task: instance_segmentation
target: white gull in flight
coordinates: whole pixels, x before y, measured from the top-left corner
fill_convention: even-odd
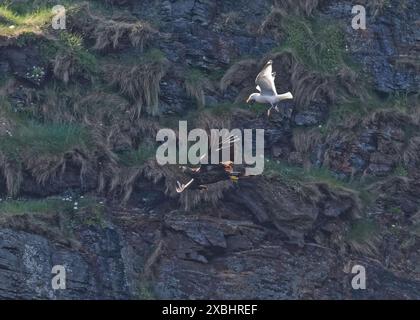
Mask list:
[[[250,95],[246,102],[248,103],[255,102],[266,104],[270,104],[271,106],[267,112],[268,117],[273,108],[278,111],[277,105],[280,101],[288,99],[293,99],[293,95],[289,92],[282,94],[278,94],[275,85],[275,73],[273,73],[272,68],[273,61],[269,60],[266,64],[262,70],[257,76],[255,82],[257,86],[256,88],[261,93],[254,93]]]

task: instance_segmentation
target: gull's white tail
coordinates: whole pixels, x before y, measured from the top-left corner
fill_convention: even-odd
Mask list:
[[[280,101],[288,99],[293,99],[293,94],[292,96],[291,92],[289,92],[282,94],[278,94],[277,97],[278,101]]]

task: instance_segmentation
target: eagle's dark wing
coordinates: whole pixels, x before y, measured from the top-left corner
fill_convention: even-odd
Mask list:
[[[217,152],[220,154],[223,149],[230,147],[230,159],[231,160],[214,164],[209,163],[211,159],[207,159],[208,164],[201,164],[199,168],[194,168],[184,167],[184,172],[193,179],[184,184],[178,181],[176,188],[177,193],[181,193],[188,188],[195,189],[205,185],[211,184],[219,181],[228,179],[230,175],[231,165],[233,169],[234,149],[234,145],[240,138],[236,136],[227,134],[227,135],[222,137],[221,141],[214,142],[215,145],[209,144],[209,151],[201,157],[201,160],[210,155],[212,150]]]

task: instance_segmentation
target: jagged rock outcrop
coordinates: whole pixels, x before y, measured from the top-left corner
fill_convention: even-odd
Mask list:
[[[61,246],[50,239],[36,234],[1,227],[0,232],[0,298],[5,299],[125,299],[131,296],[127,286],[127,282],[118,233],[110,229],[98,230],[85,230],[81,236],[86,246],[83,250],[79,251]],[[51,285],[53,276],[52,269],[56,265],[63,265],[66,271],[66,288],[62,290],[54,290]]]
[[[420,80],[418,55],[420,49],[418,43],[420,36],[417,26],[420,16],[420,10],[418,1],[380,1],[376,2],[360,1],[366,8],[366,30],[354,30],[351,26],[351,19],[355,16],[351,14],[351,8],[356,4],[346,1],[341,1],[337,3],[332,2],[326,5],[325,13],[332,16],[346,21],[348,51],[363,65],[363,69],[371,74],[376,89],[385,93],[391,93],[397,91],[418,92]]]

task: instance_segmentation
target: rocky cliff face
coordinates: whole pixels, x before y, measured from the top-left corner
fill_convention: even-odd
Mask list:
[[[418,52],[420,7],[417,1],[367,1],[367,30],[351,29],[352,1],[209,1],[205,0],[139,1],[80,2],[69,10],[68,33],[82,36],[82,42],[60,51],[67,40],[49,28],[41,34],[0,35],[0,69],[5,79],[1,84],[0,147],[0,298],[75,299],[387,299],[420,299],[420,183],[420,121]],[[263,176],[240,179],[238,183],[219,182],[205,191],[188,191],[180,197],[173,191],[177,168],[161,168],[151,160],[138,162],[143,146],[153,140],[157,129],[188,118],[195,127],[265,128],[266,166]],[[268,58],[273,58],[279,92],[292,91],[296,99],[268,118],[263,110],[241,106],[244,97],[253,92],[255,75]],[[67,134],[59,143],[69,145],[61,154],[48,155],[38,144],[24,145],[20,126],[26,117],[42,125],[83,123],[77,142],[70,144]],[[53,291],[51,267],[63,264],[67,271],[67,289]],[[366,290],[354,290],[351,285],[353,265],[364,265],[367,277]],[[31,127],[41,140],[52,141],[37,127]],[[92,138],[86,143],[79,142],[85,129]],[[33,1],[15,1],[29,6]]]

